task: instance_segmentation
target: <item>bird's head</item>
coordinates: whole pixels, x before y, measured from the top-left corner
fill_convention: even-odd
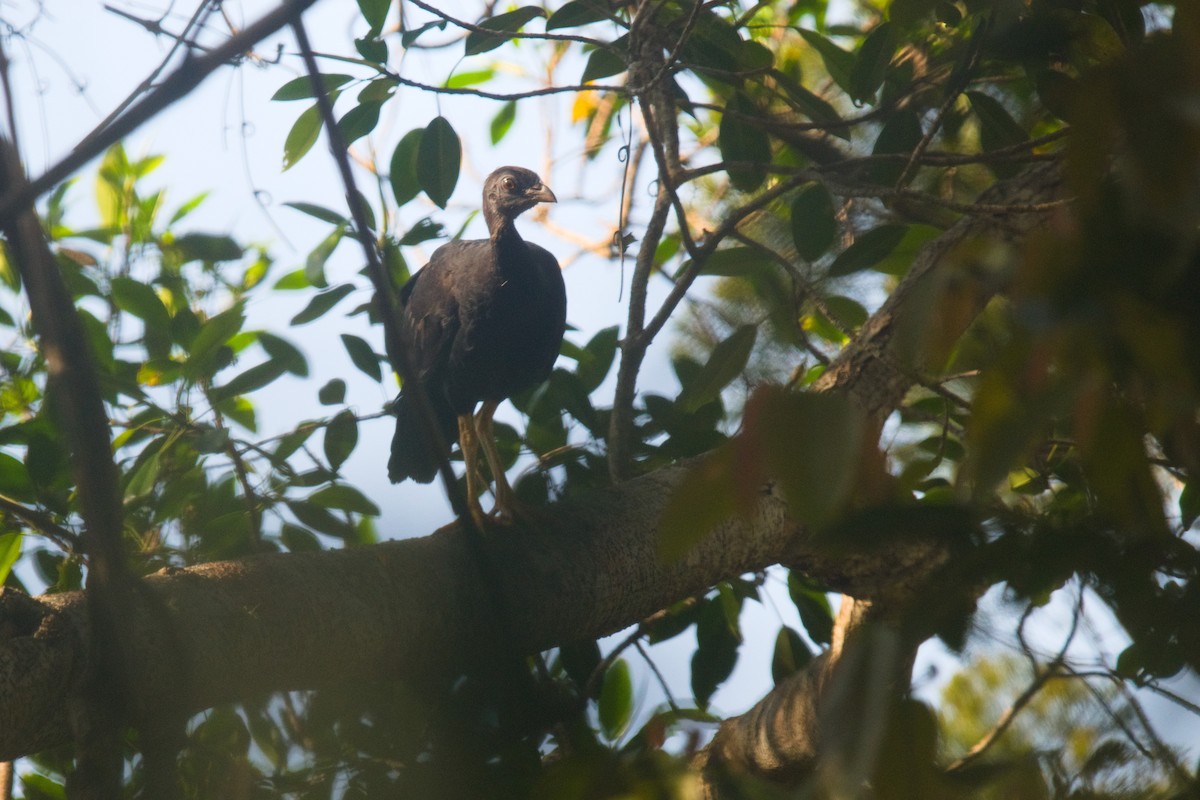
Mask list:
[[[521,167],[507,166],[493,171],[485,180],[483,195],[484,213],[489,222],[489,228],[493,218],[511,221],[523,212],[542,202],[557,202],[554,194],[533,171]]]

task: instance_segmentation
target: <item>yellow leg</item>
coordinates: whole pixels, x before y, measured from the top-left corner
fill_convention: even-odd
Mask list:
[[[475,419],[476,431],[495,483],[495,505],[491,513],[492,518],[501,523],[512,523],[517,505],[517,500],[514,492],[507,480],[502,461],[496,447],[493,416],[499,404],[491,401],[484,401]]]
[[[458,417],[459,442],[465,465],[466,493],[467,509],[478,526],[483,527],[485,517],[479,499],[481,488],[478,467],[478,441],[472,415],[468,413]]]

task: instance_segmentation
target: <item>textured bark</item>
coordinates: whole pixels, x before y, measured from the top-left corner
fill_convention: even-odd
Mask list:
[[[160,572],[147,578],[139,613],[124,621],[132,653],[148,677],[139,690],[146,703],[182,713],[269,691],[318,687],[349,680],[417,678],[494,660],[481,643],[497,641],[486,632],[501,624],[516,651],[526,653],[614,632],[723,579],[782,562],[857,598],[878,598],[882,610],[928,565],[944,562],[945,552],[908,542],[892,551],[834,556],[812,548],[780,498],[767,486],[754,514],[724,522],[678,562],[663,564],[658,557],[656,527],[662,508],[687,467],[680,465],[545,510],[534,523],[487,537],[487,557],[506,596],[487,597],[463,535],[453,527],[423,538],[343,551],[265,556]],[[30,753],[69,739],[67,712],[86,667],[87,616],[81,593],[30,598],[2,590],[0,602],[0,761]],[[716,764],[791,781],[806,773],[815,753],[815,715],[828,683],[819,670],[835,668],[847,648],[839,646],[804,675],[782,685],[752,713],[723,724]],[[882,417],[897,405],[911,382],[912,367],[898,361],[896,338],[905,304],[893,297],[832,367],[821,389],[844,392]],[[908,284],[926,279],[957,243],[977,235],[1026,230],[1041,218],[1029,215],[1010,218],[971,218],[923,250]],[[1058,182],[1052,170],[1034,170],[1002,197],[1017,202],[1052,197]],[[905,646],[893,647],[893,663],[906,663]],[[495,620],[496,607],[511,609],[508,620]],[[839,636],[854,626],[840,625]]]

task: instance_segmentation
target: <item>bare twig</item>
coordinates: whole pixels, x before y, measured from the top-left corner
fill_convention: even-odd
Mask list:
[[[69,154],[38,177],[19,186],[11,184],[0,198],[0,218],[4,218],[25,207],[67,178],[89,161],[131,133],[164,109],[188,94],[210,74],[260,41],[299,17],[316,0],[292,0],[279,6],[243,31],[201,57],[187,59],[155,89],[115,120],[85,137]]]

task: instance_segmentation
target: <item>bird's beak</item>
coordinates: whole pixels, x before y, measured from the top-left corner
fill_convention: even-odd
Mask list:
[[[552,191],[541,182],[526,191],[526,196],[530,199],[536,202],[556,203],[557,199]]]

